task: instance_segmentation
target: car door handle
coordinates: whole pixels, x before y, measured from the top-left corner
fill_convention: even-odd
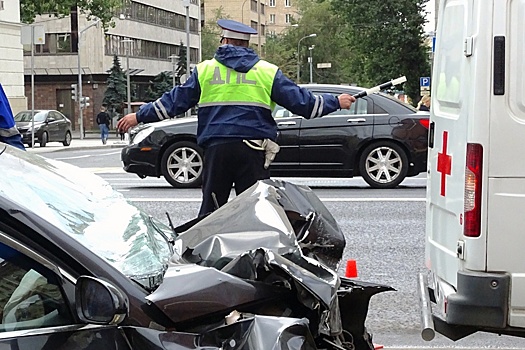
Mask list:
[[[366,122],[366,119],[364,118],[350,118],[346,120],[348,121],[346,122],[355,122],[359,123]]]
[[[296,122],[292,121],[289,121],[285,122],[280,122],[276,125],[281,126],[289,126],[296,125]]]

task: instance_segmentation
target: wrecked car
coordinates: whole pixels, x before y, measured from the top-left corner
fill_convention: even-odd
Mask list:
[[[285,182],[269,180],[261,181],[208,216],[177,227],[171,226],[171,212],[167,225],[148,215],[129,202],[102,179],[79,168],[0,144],[0,162],[3,174],[0,188],[0,345],[12,348],[45,349],[252,349],[374,349],[372,339],[365,326],[369,300],[374,294],[393,289],[388,286],[353,280],[338,276],[336,272],[345,244],[344,237],[335,220],[310,188]]]

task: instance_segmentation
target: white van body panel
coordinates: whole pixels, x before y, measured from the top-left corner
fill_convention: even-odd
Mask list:
[[[525,0],[440,0],[435,58],[433,63],[431,117],[434,128],[428,162],[426,234],[426,264],[432,275],[438,306],[444,311],[444,298],[457,288],[457,272],[465,271],[509,274],[511,280],[509,297],[508,326],[525,328],[525,261],[523,254],[525,241]],[[468,237],[464,235],[465,172],[467,147],[470,143],[479,144],[483,147],[481,202],[481,233],[479,237]],[[494,90],[494,76],[502,71],[495,72],[495,37],[505,39],[504,92]]]

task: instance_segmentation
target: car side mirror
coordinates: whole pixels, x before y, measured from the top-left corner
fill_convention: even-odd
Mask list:
[[[99,279],[88,276],[82,276],[77,279],[75,290],[75,301],[77,313],[79,317],[83,322],[97,324],[102,324],[106,325],[110,324],[115,325],[121,323],[129,313],[129,301],[126,295],[110,283]]]

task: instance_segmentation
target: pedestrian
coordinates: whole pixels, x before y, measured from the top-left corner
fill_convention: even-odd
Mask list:
[[[117,125],[117,133],[119,137],[120,135],[120,140],[123,141],[125,140],[125,134],[124,130],[118,127],[118,122]],[[123,117],[123,116],[119,114],[118,119],[117,117],[117,122],[121,120]]]
[[[16,126],[13,114],[7,97],[0,82],[0,142],[6,143],[25,151],[25,147],[23,143],[22,138]]]
[[[100,129],[102,143],[105,145],[109,136],[109,132],[110,118],[109,114],[106,111],[106,107],[102,106],[96,118],[96,121]]]
[[[421,111],[430,111],[430,104],[431,100],[430,95],[424,95],[420,100],[418,104],[417,109]]]
[[[268,165],[279,148],[275,141],[277,137],[277,126],[272,116],[272,109],[277,103],[294,113],[309,118],[320,117],[340,109],[349,109],[355,98],[347,94],[342,94],[337,97],[330,94],[314,95],[308,90],[300,87],[284,75],[278,67],[261,59],[249,46],[250,35],[257,33],[253,28],[232,20],[220,19],[217,24],[222,28],[221,44],[217,50],[213,59],[201,62],[194,68],[188,80],[183,84],[165,93],[155,101],[141,106],[138,112],[129,114],[119,121],[118,126],[126,131],[140,122],[147,123],[172,118],[187,111],[198,104],[198,119],[197,142],[204,150],[203,179],[202,191],[203,196],[199,217],[206,215],[227,202],[232,186],[235,185],[235,191],[237,195],[256,183],[257,180],[266,179],[270,176]]]

